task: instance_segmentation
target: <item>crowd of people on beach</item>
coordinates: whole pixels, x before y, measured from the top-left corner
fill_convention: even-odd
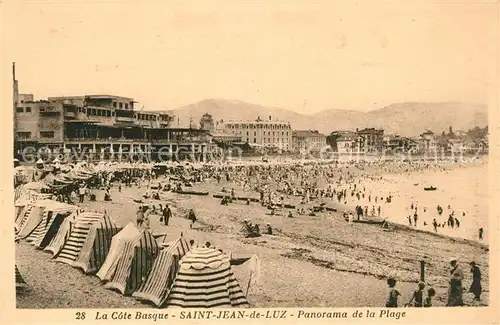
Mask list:
[[[225,193],[220,204],[226,205],[237,199],[236,189],[247,196],[245,204],[250,204],[250,198],[257,194],[259,204],[269,208],[271,215],[278,215],[277,209],[280,207],[287,212],[282,214],[292,218],[296,215],[308,215],[313,216],[331,206],[333,211],[344,210],[344,216],[351,225],[355,220],[372,219],[385,220],[384,227],[388,228],[386,208],[401,198],[395,193],[376,193],[369,187],[370,183],[383,181],[383,172],[399,173],[420,172],[432,169],[445,170],[447,166],[438,166],[427,163],[411,163],[403,166],[399,164],[359,162],[343,163],[333,162],[328,164],[305,164],[301,163],[289,164],[223,165],[208,164],[198,168],[187,166],[172,168],[162,172],[151,169],[133,169],[117,172],[101,171],[89,180],[78,183],[76,187],[68,188],[56,194],[59,200],[77,200],[80,205],[86,200],[95,201],[98,188],[104,191],[103,201],[112,201],[111,188],[117,189],[117,195],[122,192],[122,186],[129,187],[146,188],[142,198],[133,199],[139,204],[136,213],[136,225],[140,227],[151,228],[151,218],[158,217],[161,225],[168,226],[173,216],[172,209],[168,203],[155,204],[147,201],[151,200],[161,202],[162,191],[181,191],[186,187],[192,187],[197,183],[208,182],[225,183],[221,191]],[[408,224],[414,228],[420,225],[432,227],[436,233],[442,228],[456,229],[460,227],[460,218],[467,217],[464,211],[460,217],[448,204],[446,211],[439,205],[433,210],[412,201],[409,207]],[[448,293],[448,306],[463,306],[462,291],[463,273],[455,260],[451,262],[450,281]],[[419,307],[431,307],[433,298],[436,293],[433,287],[428,288],[424,299],[426,286],[425,282],[420,282],[408,305]],[[256,237],[262,234],[273,235],[273,227],[268,223],[261,229],[260,225],[244,219],[242,229],[246,237]],[[471,269],[473,280],[470,289],[476,300],[480,300],[481,290],[481,274],[477,265],[471,262]],[[387,281],[390,291],[386,307],[397,307],[400,294],[396,286],[397,281],[390,277]],[[189,209],[184,217],[190,221],[190,229],[194,226],[198,219],[195,209]],[[431,210],[435,211],[432,223],[420,216],[431,214]],[[483,238],[483,228],[479,228],[479,239]],[[292,201],[300,202],[298,205],[286,204]],[[309,207],[311,202],[320,208]]]

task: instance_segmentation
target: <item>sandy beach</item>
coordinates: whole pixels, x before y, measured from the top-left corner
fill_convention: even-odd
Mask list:
[[[400,222],[392,224],[392,231],[384,231],[380,226],[363,224],[349,225],[342,216],[343,204],[334,205],[339,212],[319,213],[315,216],[299,215],[287,219],[287,210],[277,210],[277,215],[270,215],[269,210],[258,203],[234,203],[224,206],[211,194],[219,194],[222,187],[234,187],[237,195],[249,192],[237,187],[233,182],[217,181],[211,179],[194,185],[193,190],[207,191],[212,195],[200,196],[161,192],[161,200],[143,200],[155,205],[168,203],[172,208],[173,216],[168,227],[163,225],[156,215],[151,216],[152,233],[167,233],[166,240],[173,240],[181,234],[201,245],[209,241],[216,247],[237,256],[258,255],[261,261],[261,277],[256,284],[253,280],[247,297],[252,307],[295,307],[322,306],[335,307],[384,306],[387,293],[386,277],[392,276],[396,278],[402,294],[400,306],[408,301],[419,279],[419,264],[422,259],[426,262],[426,281],[437,290],[434,306],[445,306],[449,267],[448,260],[452,255],[458,257],[465,274],[464,286],[467,290],[471,280],[468,263],[474,259],[481,269],[484,292],[480,303],[472,301],[472,294],[464,293],[466,305],[488,305],[488,246],[466,238],[473,235],[473,231],[465,232],[464,239],[449,237],[444,233],[435,234],[429,229],[404,226],[404,218],[392,217],[388,220]],[[68,266],[50,261],[50,255],[35,249],[24,242],[16,247],[16,263],[29,285],[24,291],[18,293],[18,308],[42,308],[151,307],[103,288],[96,277],[84,275]],[[129,221],[135,222],[135,212],[139,204],[133,202],[150,189],[124,186],[120,194],[115,185],[111,190],[112,202],[103,202],[104,191],[96,190],[97,202],[85,202],[82,206],[92,210],[106,212],[122,227]],[[401,191],[411,188],[416,181],[423,183],[432,180],[443,191],[449,190],[443,183],[437,183],[441,171],[435,175],[427,174],[417,179],[418,175],[394,175],[378,187],[391,192],[391,184]],[[261,230],[266,223],[272,224],[274,234],[245,239],[239,232],[243,218],[261,224]],[[242,288],[246,292],[249,275],[248,268],[244,265],[232,267]],[[186,215],[189,208],[195,208],[198,220],[191,230]],[[454,177],[465,168],[443,172],[449,177]],[[418,198],[419,202],[433,206],[434,201]],[[462,202],[458,194],[451,194],[456,200],[452,204]],[[464,208],[472,215],[474,210],[464,204]],[[471,226],[464,220],[463,229]],[[485,212],[482,201],[476,201]],[[303,205],[312,207],[314,202]],[[394,201],[402,201],[402,195]],[[299,205],[298,199],[291,203]],[[477,218],[484,215],[478,212]]]

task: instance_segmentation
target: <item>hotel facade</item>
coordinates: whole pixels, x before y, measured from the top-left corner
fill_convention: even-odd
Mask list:
[[[222,123],[221,128],[238,137],[243,141],[254,147],[259,148],[273,149],[288,152],[292,151],[292,131],[290,123],[281,121],[272,120],[270,115],[268,120],[264,120],[259,117],[253,121],[226,121]]]

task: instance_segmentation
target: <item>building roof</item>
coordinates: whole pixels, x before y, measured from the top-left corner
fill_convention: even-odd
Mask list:
[[[268,124],[282,124],[289,125],[290,123],[288,122],[272,120],[248,120],[244,121],[240,120],[226,120],[228,121],[224,121],[223,124],[253,124],[257,123]]]
[[[97,95],[87,95],[67,96],[58,96],[48,97],[48,100],[55,100],[74,99],[82,99],[87,97],[89,98],[93,98],[97,99],[101,98],[102,99],[111,98],[125,100],[130,101],[134,101],[134,99],[132,98],[120,96],[103,94]]]
[[[358,136],[354,134],[355,135],[343,135],[336,139],[338,140],[335,141],[339,142],[348,141],[354,141],[358,139],[360,137]]]
[[[382,133],[385,131],[382,129],[369,128],[365,128],[357,131],[359,133],[374,133],[372,132],[378,133]]]
[[[296,137],[324,137],[326,136],[322,134],[317,131],[309,130],[296,130],[294,131],[293,131],[292,135]]]

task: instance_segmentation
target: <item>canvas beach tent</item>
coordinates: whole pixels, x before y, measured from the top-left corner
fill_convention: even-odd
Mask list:
[[[38,226],[42,219],[45,208],[55,202],[51,200],[36,200],[28,203],[24,211],[20,217],[16,221],[19,231],[18,235],[22,239],[24,239]]]
[[[158,255],[159,251],[159,246],[152,234],[146,229],[139,228],[130,222],[125,228],[126,233],[118,238],[118,244],[113,245],[114,250],[110,255],[111,261],[106,264],[106,269],[99,272],[98,276],[105,283],[104,288],[109,289],[116,290],[125,295],[133,294],[141,284],[150,271],[154,261]]]
[[[193,248],[181,259],[178,273],[166,301],[165,307],[202,308],[248,307],[248,302],[242,291],[240,286],[232,271],[229,258],[226,254],[212,248]]]
[[[17,266],[16,264],[15,267],[15,274],[16,286],[26,284],[26,283]]]
[[[180,259],[191,249],[190,244],[182,237],[169,244],[165,249],[161,250],[158,256],[154,262],[151,271],[139,288],[132,296],[140,300],[150,301],[159,307],[163,305],[167,297],[171,287],[178,272]]]
[[[16,286],[26,284],[26,283],[19,270],[17,266],[17,264],[15,264],[15,276]],[[17,226],[15,224],[14,227],[15,240],[16,244],[18,242],[20,238],[18,236],[19,230]]]
[[[26,237],[26,241],[30,242],[34,246],[41,249],[45,248],[57,233],[61,225],[66,218],[78,209],[76,205],[71,205],[55,201],[53,203],[45,207],[41,220],[37,227]]]
[[[108,215],[99,213],[89,212],[77,212],[76,214],[72,214],[71,218],[66,218],[59,230],[57,235],[45,250],[53,253],[56,262],[64,263],[83,270],[87,274],[93,273],[100,269],[105,260],[110,248],[112,237],[120,230],[112,219]]]
[[[17,223],[19,222],[21,217],[26,211],[27,207],[31,202],[28,198],[27,196],[22,196],[16,200],[15,201],[14,205],[15,209],[14,216],[15,214],[15,218],[14,222]]]
[[[123,246],[131,236],[132,237],[138,236],[140,230],[130,221],[120,232],[113,236],[108,254],[103,264],[99,270],[96,275],[101,281],[105,281],[110,279],[110,277],[106,277],[107,274],[111,272],[110,269],[115,261],[119,258],[119,254],[123,251]],[[116,267],[116,263],[114,266]]]

